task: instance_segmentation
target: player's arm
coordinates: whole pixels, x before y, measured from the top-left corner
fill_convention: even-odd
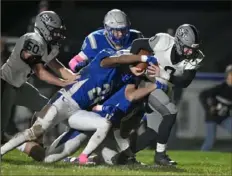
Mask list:
[[[127,100],[131,102],[134,102],[140,100],[156,89],[156,85],[153,83],[149,84],[147,87],[141,88],[137,88],[135,84],[128,84],[125,90],[125,95]]]
[[[54,85],[63,87],[63,86],[67,85],[67,82],[55,76],[46,70],[44,66],[44,62],[42,60],[43,50],[41,45],[36,41],[32,39],[28,39],[30,40],[25,41],[23,48],[20,54],[21,59],[27,64],[29,65],[39,79],[47,82]]]
[[[71,70],[67,69],[61,62],[60,63],[58,59],[54,59],[47,64],[57,75],[66,80],[75,80],[76,78],[76,74],[74,74]]]
[[[68,85],[68,81],[66,81],[55,76],[45,69],[44,65],[42,64],[36,64],[33,68],[33,70],[38,78],[43,81],[48,82],[46,83],[58,86],[63,87],[67,85]]]
[[[162,84],[161,82],[157,81],[154,83],[150,83],[145,87],[144,87],[136,88],[138,87],[134,84],[128,84],[125,90],[125,95],[128,101],[133,102],[138,101],[150,94],[150,93],[156,89],[160,89],[164,91],[167,91],[168,87],[166,84]]]
[[[112,56],[104,58],[100,63],[100,66],[103,67],[115,67],[121,64],[131,64],[141,62],[143,62],[157,64],[157,60],[156,58],[152,56],[140,55],[122,55],[118,56]]]
[[[97,50],[97,43],[93,35],[90,34],[88,37],[86,37],[82,45],[81,50],[81,51],[70,60],[69,65],[70,69],[75,72],[77,72],[82,68],[88,64],[96,55],[97,53],[96,48]]]

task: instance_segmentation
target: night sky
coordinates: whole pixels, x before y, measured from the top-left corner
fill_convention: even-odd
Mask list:
[[[104,2],[100,1],[92,1],[94,2],[88,1],[76,2],[77,7],[84,6],[88,6],[92,8],[100,6],[109,6],[113,8],[121,6],[132,6],[136,8],[149,8],[152,3],[152,8],[156,9],[157,8],[162,8],[167,10],[175,8],[175,9],[186,10],[190,9],[201,10],[206,11],[204,10],[209,10],[213,11],[218,10],[231,10],[231,6],[230,1],[209,1],[205,2],[199,1],[192,1],[188,0],[188,2],[182,1],[178,2],[172,1],[147,1],[149,2],[141,1],[125,2],[115,1],[111,0],[111,3],[109,0]],[[39,1],[16,1],[6,0],[1,2],[1,31],[2,35],[6,34],[17,35],[22,35],[21,31],[25,31],[28,24],[32,16],[36,15],[38,11],[38,7]],[[61,1],[51,1],[50,4],[50,8],[54,10],[61,7]],[[17,32],[15,26],[17,27]]]

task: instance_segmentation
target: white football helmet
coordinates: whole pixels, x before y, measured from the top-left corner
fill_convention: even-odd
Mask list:
[[[35,32],[39,32],[45,40],[49,43],[56,43],[60,41],[61,40],[65,39],[65,37],[64,33],[66,29],[62,22],[61,18],[53,11],[44,11],[37,15],[35,22],[34,28]]]
[[[105,29],[107,32],[107,37],[109,38],[111,42],[115,43],[115,44],[123,46],[125,42],[129,39],[130,33],[130,26],[131,24],[126,14],[122,11],[118,9],[112,9],[114,10],[110,10],[105,16],[104,21],[104,25]]]

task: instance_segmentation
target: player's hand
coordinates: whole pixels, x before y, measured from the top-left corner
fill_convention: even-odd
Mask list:
[[[61,87],[64,87],[68,85],[74,84],[75,83],[79,81],[73,80],[63,80],[62,83]]]
[[[69,81],[75,81],[81,77],[80,75],[76,73],[74,73],[70,74],[70,76],[66,79]]]
[[[160,72],[160,67],[156,65],[152,64],[149,66],[148,65],[146,72],[148,76],[153,77],[158,77],[158,76]]]
[[[131,72],[136,76],[140,76],[144,74],[145,70],[141,71],[143,70],[140,68],[134,67],[130,67]]]
[[[156,80],[155,82],[156,86],[156,89],[160,89],[164,91],[165,92],[169,91],[168,90],[168,85],[164,83],[159,82],[161,81]]]
[[[149,66],[149,70],[147,67],[147,72],[150,77],[159,77],[163,79],[168,80],[170,79],[170,74],[166,71],[165,70],[161,65],[153,65],[153,64]]]
[[[158,64],[157,58],[153,57],[155,56],[150,56],[142,55],[141,57],[141,61],[144,62],[148,63],[150,65],[154,64]]]

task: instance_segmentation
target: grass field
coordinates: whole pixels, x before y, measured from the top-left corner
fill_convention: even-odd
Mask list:
[[[153,151],[145,150],[137,154],[137,159],[149,165],[147,166],[80,166],[72,164],[58,162],[60,163],[50,164],[39,163],[34,161],[30,158],[23,154],[15,150],[4,156],[2,160],[1,167],[1,175],[83,175],[81,176],[88,175],[149,175],[216,175],[214,176],[223,175],[232,175],[231,170],[231,164],[232,162],[231,153],[210,152],[202,153],[204,152],[188,151],[170,151],[169,155],[179,163],[178,168],[153,168]]]

